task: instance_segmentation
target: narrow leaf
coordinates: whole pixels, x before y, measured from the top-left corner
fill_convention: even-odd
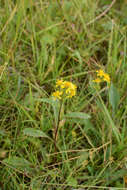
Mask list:
[[[32,164],[28,161],[26,159],[15,156],[12,157],[8,158],[7,158],[3,160],[3,162],[11,165],[18,166],[27,166]]]
[[[28,173],[32,175],[34,172],[35,174],[35,169],[33,167],[32,163],[31,163],[27,160],[24,158],[22,158],[17,156],[14,156],[7,158],[2,161],[4,163],[11,166],[13,168],[17,168],[15,169],[26,171],[24,172]]]
[[[26,128],[23,130],[24,134],[25,135],[26,135],[34,137],[42,137],[47,138],[51,140],[53,140],[51,138],[46,135],[43,131],[31,128]]]
[[[115,136],[116,136],[117,141],[120,142],[121,137],[120,133],[118,129],[114,123],[114,122],[111,117],[107,108],[104,104],[103,101],[100,96],[99,97],[101,101],[102,108],[104,113],[107,118],[107,120],[109,124],[109,126],[111,126]]]
[[[114,83],[112,83],[109,90],[109,101],[112,107],[114,113],[115,111],[116,113],[116,109],[117,110],[120,98],[119,93],[117,89],[113,84]]]
[[[66,118],[73,118],[84,119],[88,119],[92,117],[88,114],[81,112],[71,112],[65,115]]]

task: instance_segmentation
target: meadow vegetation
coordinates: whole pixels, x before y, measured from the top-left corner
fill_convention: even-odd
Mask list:
[[[126,61],[127,43],[126,35],[127,25],[127,0],[37,0],[0,0],[0,190],[56,190],[86,189],[90,190],[103,189],[114,190],[127,188],[127,65]],[[53,101],[52,96],[53,92],[54,94],[56,81],[61,79],[73,83],[77,88],[72,97],[68,98],[64,103],[60,109],[59,105],[59,98]],[[95,82],[97,75],[96,71],[101,69],[110,77],[110,81]],[[59,124],[59,129],[54,144],[55,123]]]

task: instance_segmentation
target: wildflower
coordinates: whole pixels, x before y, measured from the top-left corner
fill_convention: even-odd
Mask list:
[[[54,137],[55,149],[57,149],[56,142],[57,144],[57,139],[59,128],[60,127],[64,125],[65,120],[62,120],[61,122],[61,116],[62,106],[64,102],[63,100],[65,99],[66,100],[67,98],[71,98],[76,95],[76,89],[77,89],[76,85],[75,85],[72,83],[68,81],[64,81],[61,79],[62,80],[57,80],[56,83],[55,88],[56,86],[56,91],[52,93],[52,96],[56,99],[62,100],[60,102],[60,104],[58,114],[56,121],[56,128],[54,132]],[[73,136],[75,137],[76,135],[73,131]]]
[[[58,89],[60,90],[58,90],[51,95],[59,99],[64,98],[71,98],[76,95],[76,92],[77,86],[70,82],[69,81],[57,80],[56,84],[56,88]]]
[[[61,95],[64,93],[61,91],[55,91],[57,92],[53,92],[52,95],[53,96],[56,98],[61,99]]]
[[[97,78],[94,80],[92,81],[98,83],[105,81],[108,83],[110,83],[110,78],[109,74],[106,73],[101,69],[96,71],[97,75]]]
[[[95,71],[97,72],[97,76],[99,77],[103,77],[105,73],[104,72],[104,71],[100,69],[100,70]]]
[[[66,91],[67,98],[71,98],[76,95],[76,90],[71,88],[67,88]]]
[[[93,80],[93,82],[100,83],[101,81],[101,79],[99,78],[95,78],[97,79]]]
[[[66,81],[64,83],[64,87],[67,88],[75,90],[77,88],[76,85],[73,84],[73,83]]]
[[[67,96],[65,97],[67,98],[71,98],[76,95],[76,89],[77,89],[76,85],[73,84],[73,83],[66,81],[64,83],[64,88],[66,89],[65,92]]]
[[[63,85],[63,80],[57,80],[56,85],[56,87],[62,87]]]
[[[109,83],[110,83],[110,79],[109,75],[105,73],[104,76],[103,80]]]

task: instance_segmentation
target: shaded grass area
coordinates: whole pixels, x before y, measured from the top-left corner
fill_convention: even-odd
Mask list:
[[[102,14],[111,5],[112,1],[96,0],[98,1],[85,0],[66,0],[62,1],[56,0],[52,1],[42,0],[14,0],[0,0],[0,81],[0,119],[1,123],[0,132],[0,188],[6,190],[16,190],[65,189],[84,188],[93,190],[98,188],[103,189],[110,189],[107,187],[115,187],[112,189],[126,189],[127,181],[127,130],[126,126],[127,108],[127,76],[126,53],[126,42],[127,4],[126,0],[114,2],[113,6],[101,17],[96,20],[97,16]],[[53,139],[54,123],[54,116],[52,107],[48,104],[40,101],[41,98],[48,98],[54,90],[55,81],[60,78],[71,81],[77,85],[77,96],[70,100],[68,100],[63,108],[65,112],[73,111],[84,112],[91,115],[91,119],[80,121],[67,120],[67,121],[62,120],[57,143],[59,147],[59,151],[55,152],[54,142],[46,138],[37,138],[24,135],[23,130],[29,127],[43,131],[47,135]],[[109,73],[112,82],[116,88],[120,98],[117,109],[114,112],[110,103],[108,95],[108,88],[105,83],[96,89],[92,81],[96,76],[95,71],[101,68]],[[113,133],[114,126],[117,130],[116,135]],[[119,135],[119,140],[115,137]]]

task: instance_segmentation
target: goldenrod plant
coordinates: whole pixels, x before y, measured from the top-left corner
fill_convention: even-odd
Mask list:
[[[98,83],[97,84],[99,88],[97,88],[95,87],[97,94],[98,97],[100,102],[102,105],[103,109],[104,109],[106,114],[108,118],[110,123],[112,124],[112,128],[111,131],[113,131],[114,135],[115,135],[118,142],[120,142],[120,137],[121,139],[120,135],[119,130],[114,124],[111,117],[110,116],[106,107],[104,104],[101,96],[98,92],[100,89],[100,83],[106,82],[107,86],[108,93],[106,93],[106,97],[110,104],[112,108],[113,113],[112,114],[113,116],[118,106],[119,102],[119,94],[116,88],[111,80],[111,79],[108,73],[105,73],[104,70],[100,69],[98,70],[96,70],[96,77],[97,75],[96,79],[93,80],[94,83]]]
[[[71,82],[67,81],[63,81],[61,78],[61,80],[57,80],[56,84],[55,88],[56,86],[56,91],[52,93],[53,98],[56,99],[60,100],[60,105],[58,117],[56,125],[55,133],[54,136],[55,146],[56,148],[56,143],[57,137],[59,126],[60,121],[60,117],[62,105],[65,101],[66,99],[71,98],[76,95],[77,86]]]

